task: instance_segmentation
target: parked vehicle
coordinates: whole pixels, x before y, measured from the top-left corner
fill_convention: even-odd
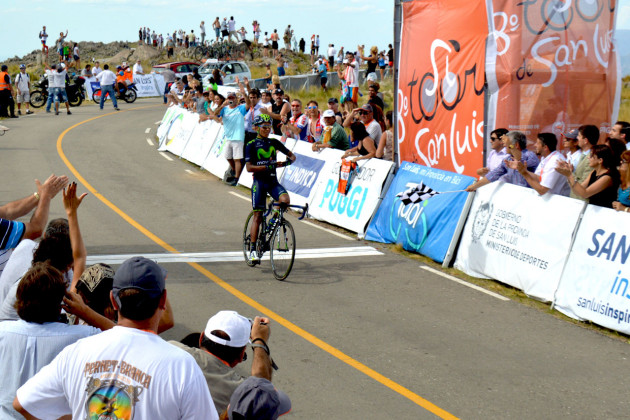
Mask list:
[[[194,69],[199,68],[200,64],[195,62],[172,62],[168,63],[158,64],[152,67],[152,71],[158,74],[162,72],[167,68],[171,70],[175,73],[177,77],[181,77],[193,73]]]
[[[231,61],[227,62],[214,59],[208,59],[199,69],[199,73],[202,77],[202,82],[204,89],[210,85],[209,81],[212,77],[212,73],[214,69],[219,69],[222,73],[223,84],[227,84],[235,82],[235,77],[239,77],[241,80],[246,77],[251,80],[251,72],[247,64],[243,61]]]
[[[86,97],[86,91],[84,86],[85,80],[82,76],[78,76],[74,73],[70,79],[71,83],[67,80],[65,88],[68,99],[69,105],[75,107],[80,105]],[[36,108],[42,107],[47,101],[48,97],[48,80],[46,75],[42,75],[38,81],[33,84],[36,89],[30,93],[30,99],[29,101],[30,105]]]

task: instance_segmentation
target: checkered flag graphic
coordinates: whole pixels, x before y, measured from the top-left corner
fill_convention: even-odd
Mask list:
[[[420,184],[413,185],[409,188],[403,192],[397,194],[397,197],[400,197],[403,204],[406,205],[413,203],[418,203],[426,200],[440,193],[425,185],[421,182]]]

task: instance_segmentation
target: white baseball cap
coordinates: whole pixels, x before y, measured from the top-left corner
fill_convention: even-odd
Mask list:
[[[220,311],[208,320],[204,333],[205,337],[218,344],[236,348],[243,347],[249,342],[251,330],[251,324],[250,320],[234,311]],[[211,333],[217,330],[225,332],[229,337],[229,339],[224,339]]]
[[[323,115],[324,118],[329,117],[335,117],[335,114],[333,110],[329,109],[327,110],[325,110],[322,115]]]

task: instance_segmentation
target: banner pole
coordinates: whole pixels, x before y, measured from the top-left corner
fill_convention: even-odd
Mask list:
[[[398,111],[399,107],[398,94],[399,87],[398,86],[398,71],[400,59],[400,50],[402,21],[402,0],[395,0],[394,5],[394,64],[393,69],[394,93],[394,105],[392,123],[393,124],[394,142],[393,148],[394,154],[394,173],[396,173],[401,163],[398,142]]]

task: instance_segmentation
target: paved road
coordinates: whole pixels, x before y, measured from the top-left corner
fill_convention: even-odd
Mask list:
[[[299,249],[374,247],[380,255],[299,258],[287,282],[274,281],[268,263],[251,270],[242,261],[220,262],[215,253],[240,252],[242,224],[249,211],[247,190],[225,186],[216,178],[177,158],[168,161],[149,144],[165,109],[154,99],[123,106],[121,113],[88,105],[75,109],[74,116],[43,114],[2,122],[12,129],[0,141],[0,176],[4,179],[1,198],[3,203],[34,191],[33,179],[64,172],[81,181],[80,191],[92,190],[80,210],[80,224],[90,256],[96,260],[123,254],[167,254],[169,249],[187,253],[204,253],[215,261],[198,263],[164,262],[169,273],[167,289],[175,310],[176,327],[162,335],[167,339],[179,339],[189,332],[202,330],[208,317],[222,309],[233,309],[250,317],[262,313],[272,317],[271,351],[280,368],[273,381],[292,397],[294,419],[339,418],[351,419],[460,417],[470,419],[539,418],[627,418],[630,407],[627,396],[630,346],[512,301],[502,300],[434,274],[381,245],[337,236],[293,219]],[[60,198],[52,206],[52,216],[64,215]]]

